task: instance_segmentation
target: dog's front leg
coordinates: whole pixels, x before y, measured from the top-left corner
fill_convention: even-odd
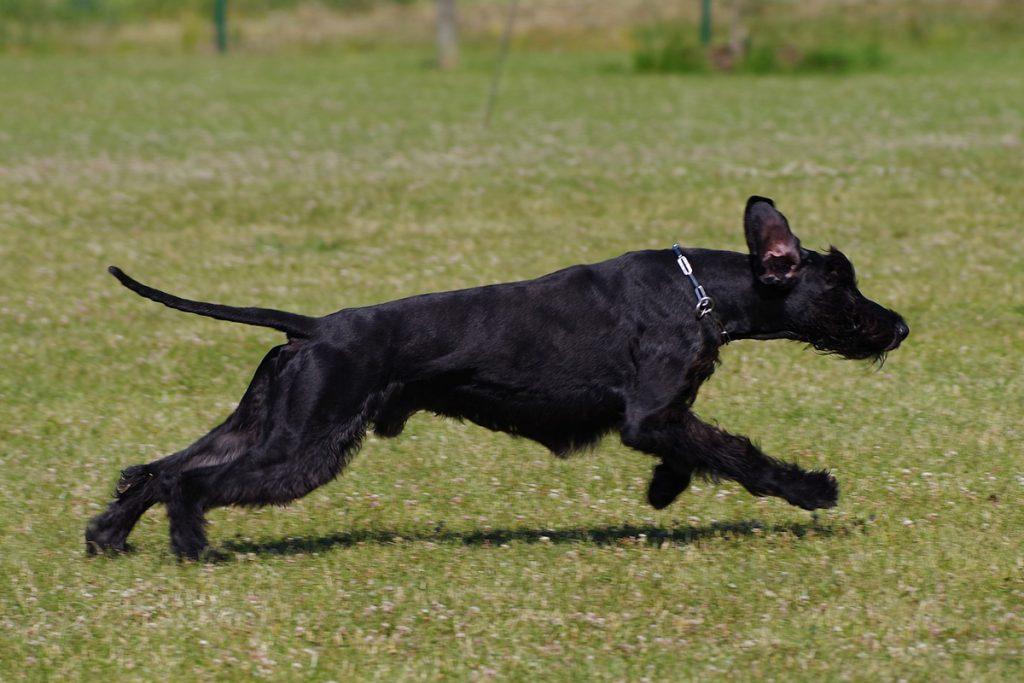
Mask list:
[[[806,471],[794,464],[782,462],[764,454],[745,437],[737,436],[701,421],[689,409],[669,407],[654,411],[636,410],[629,412],[621,434],[625,445],[661,456],[664,464],[656,468],[649,496],[660,491],[673,496],[673,483],[681,480],[680,470],[687,467],[737,481],[755,496],[777,496],[796,506],[809,510],[835,506],[838,496],[838,487],[834,478],[826,471]],[[665,471],[658,473],[664,465]]]

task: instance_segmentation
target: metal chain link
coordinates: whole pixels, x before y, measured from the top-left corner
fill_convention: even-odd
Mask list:
[[[714,301],[706,292],[693,273],[692,265],[683,253],[678,243],[672,247],[676,257],[676,261],[683,274],[688,277],[693,287],[696,300],[695,312],[698,319],[702,319],[714,311]],[[725,343],[729,343],[729,336],[724,326],[716,315],[711,315],[712,319],[719,331]]]

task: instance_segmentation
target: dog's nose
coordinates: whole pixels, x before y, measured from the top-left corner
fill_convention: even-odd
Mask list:
[[[896,349],[909,334],[909,327],[902,319],[895,324],[893,339],[886,350],[889,351]]]

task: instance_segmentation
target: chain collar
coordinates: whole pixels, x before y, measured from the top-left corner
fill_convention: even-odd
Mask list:
[[[724,344],[728,344],[730,340],[728,333],[718,317],[714,312],[714,301],[707,293],[694,274],[691,264],[683,253],[678,243],[671,248],[676,256],[676,261],[683,274],[689,279],[694,291],[694,295],[696,300],[695,313],[698,320],[709,316],[717,328]]]

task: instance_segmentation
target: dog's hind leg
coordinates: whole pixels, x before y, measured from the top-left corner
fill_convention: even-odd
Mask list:
[[[123,470],[119,481],[115,488],[115,498],[104,512],[90,520],[85,532],[86,548],[90,555],[104,550],[122,552],[129,549],[126,541],[134,526],[145,512],[154,504],[169,501],[167,482],[174,481],[181,472],[200,467],[229,463],[240,457],[255,445],[260,435],[261,421],[271,378],[279,356],[286,346],[280,346],[270,351],[262,361],[237,409],[226,421],[184,450],[143,465],[134,465]]]
[[[311,349],[279,372],[272,382],[273,390],[265,408],[263,438],[245,455],[228,462],[184,470],[168,484],[168,507],[172,550],[181,557],[197,558],[206,546],[204,513],[215,507],[282,505],[302,497],[336,477],[359,447],[370,419],[379,409],[384,392],[379,390],[376,378],[349,369],[359,365],[343,362],[343,353],[337,349]]]
[[[167,481],[173,481],[184,471],[198,467],[232,462],[243,454],[254,441],[252,433],[238,427],[237,413],[187,449],[147,464],[131,466],[123,470],[115,489],[115,497],[104,512],[90,520],[85,533],[86,549],[89,554],[105,551],[123,552],[129,550],[126,541],[134,526],[146,511],[155,504],[168,501]]]
[[[195,559],[201,555],[207,544],[204,528],[206,511],[217,507],[283,505],[302,497],[332,480],[341,472],[358,446],[365,426],[360,424],[346,434],[329,440],[311,439],[288,443],[283,439],[274,439],[249,456],[226,464],[203,467],[184,471],[171,486],[167,502],[172,550],[180,557]]]
[[[90,555],[105,551],[124,552],[128,550],[127,538],[136,523],[147,510],[159,500],[154,484],[152,471],[145,465],[137,465],[124,469],[115,490],[115,498],[104,512],[91,519],[85,531],[86,549]]]

